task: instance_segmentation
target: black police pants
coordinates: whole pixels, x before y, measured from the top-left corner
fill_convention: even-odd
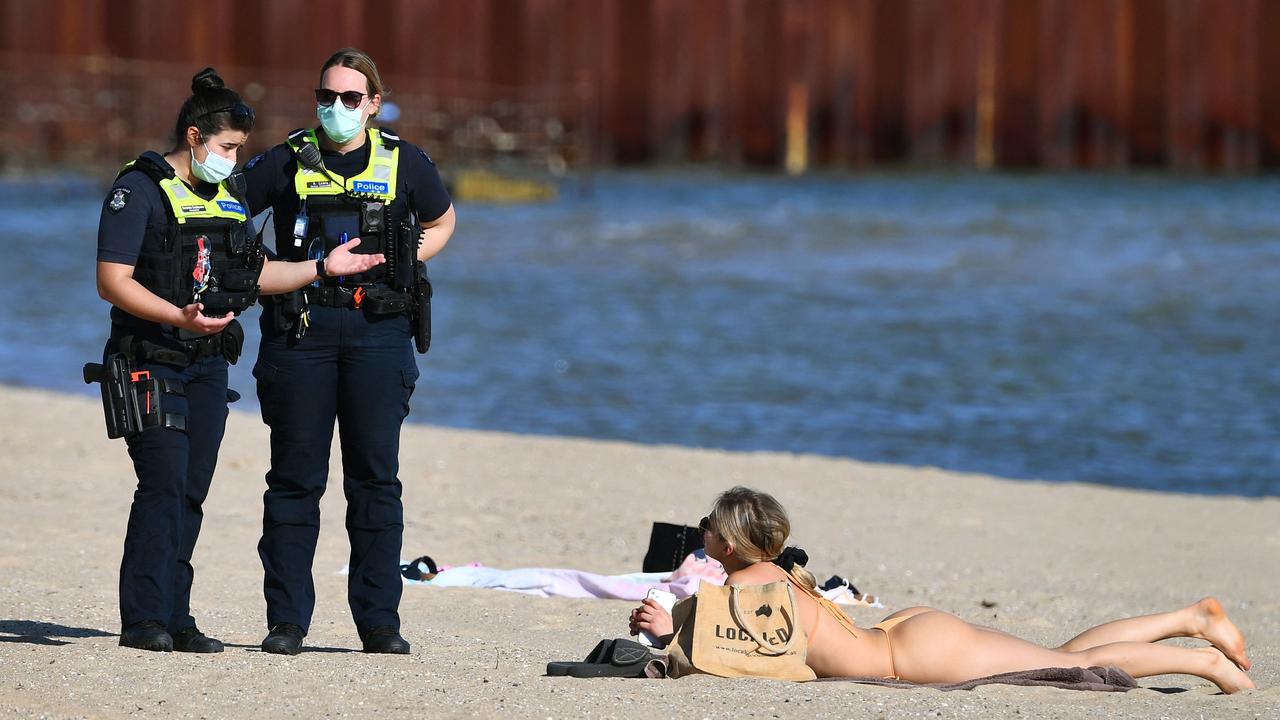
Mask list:
[[[171,633],[197,625],[188,608],[194,573],[191,560],[203,519],[202,506],[210,487],[227,418],[228,364],[222,357],[202,358],[184,369],[143,362],[138,369],[149,371],[153,378],[169,378],[183,383],[186,397],[166,395],[164,411],[186,416],[187,431],[155,427],[126,441],[137,479],[128,521],[120,570],[119,589],[122,630],[147,620],[162,622]]]
[[[255,370],[263,419],[270,429],[271,462],[264,499],[263,534],[258,547],[263,566],[268,628],[287,622],[309,629],[315,602],[312,567],[320,524],[320,500],[325,490],[335,417],[340,435],[344,491],[347,503],[346,526],[350,543],[348,601],[357,629],[362,635],[375,626],[399,626],[398,607],[403,586],[399,569],[403,524],[398,454],[400,431],[418,375],[408,316],[368,316],[361,310],[311,306],[311,325],[303,338],[292,346],[270,326],[269,314],[264,312],[263,337]]]

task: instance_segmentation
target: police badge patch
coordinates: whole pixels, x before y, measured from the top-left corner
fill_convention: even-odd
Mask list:
[[[109,209],[114,213],[117,213],[125,207],[129,197],[131,190],[127,188],[114,188],[111,199],[108,204]]]

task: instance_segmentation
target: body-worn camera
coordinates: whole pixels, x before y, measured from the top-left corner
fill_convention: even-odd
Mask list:
[[[385,204],[380,201],[363,201],[361,205],[361,237],[367,237],[380,236],[383,231],[385,223]],[[375,252],[380,250],[367,250],[364,252]]]

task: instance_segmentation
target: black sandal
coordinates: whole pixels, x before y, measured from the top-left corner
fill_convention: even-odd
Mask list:
[[[645,676],[645,666],[655,657],[649,648],[637,642],[627,639],[620,638],[612,640],[602,640],[582,662],[552,662],[547,664],[546,676],[565,676],[581,678],[602,677],[611,677],[636,678]]]

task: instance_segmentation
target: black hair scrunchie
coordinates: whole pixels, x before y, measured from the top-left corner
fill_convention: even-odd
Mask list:
[[[784,570],[790,572],[795,565],[806,566],[809,559],[807,553],[802,549],[795,547],[786,547],[779,556],[771,561]]]

